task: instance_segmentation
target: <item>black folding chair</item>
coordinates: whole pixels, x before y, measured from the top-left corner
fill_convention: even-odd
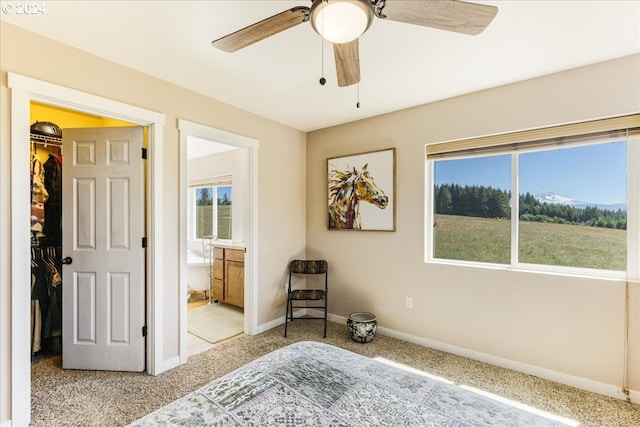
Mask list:
[[[294,260],[290,262],[289,271],[289,279],[287,289],[287,304],[285,320],[285,327],[284,336],[287,337],[287,332],[288,322],[294,320],[293,313],[293,308],[311,308],[322,309],[324,313],[324,317],[311,317],[307,316],[294,318],[304,320],[324,320],[324,336],[326,339],[327,323],[327,302],[328,280],[328,265],[326,260]],[[299,275],[319,275],[324,273],[324,289],[292,289],[292,278]],[[303,305],[294,305],[294,301],[306,302]],[[306,303],[310,301],[314,301],[311,306]],[[319,305],[320,301],[324,304]]]

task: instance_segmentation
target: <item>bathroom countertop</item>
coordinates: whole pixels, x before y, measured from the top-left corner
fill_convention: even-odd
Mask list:
[[[229,249],[232,249],[245,250],[245,248],[244,243],[240,242],[225,242],[217,241],[212,244],[212,246],[217,247]]]

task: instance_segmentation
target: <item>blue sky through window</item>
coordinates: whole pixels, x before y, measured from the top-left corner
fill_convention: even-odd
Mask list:
[[[231,186],[220,186],[222,187],[218,187],[218,198],[220,199],[224,199],[225,193],[228,200],[232,200],[231,197]]]
[[[609,143],[583,146],[553,150],[521,153],[519,159],[519,173],[520,193],[529,192],[535,196],[546,191],[575,200],[606,204],[626,203],[626,186],[627,174],[626,157],[627,144],[625,140]],[[510,155],[499,155],[495,156],[435,161],[435,185],[451,183],[463,186],[468,185],[488,186],[509,191],[511,178]]]
[[[217,197],[220,199],[224,199],[224,195],[226,194],[228,200],[232,200],[231,196],[231,192],[232,186],[219,186],[217,189]],[[196,199],[200,201],[203,197],[203,194],[208,193],[208,198],[213,198],[213,187],[203,187],[196,189]]]

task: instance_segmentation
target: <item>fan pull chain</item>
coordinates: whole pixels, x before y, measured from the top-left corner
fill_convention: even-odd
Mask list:
[[[320,37],[321,41],[321,77],[319,81],[320,85],[324,86],[326,82],[326,80],[324,76],[324,37],[322,36]],[[324,35],[324,18],[322,21],[322,31]]]
[[[357,99],[356,108],[360,108],[360,84],[358,81],[357,86]]]

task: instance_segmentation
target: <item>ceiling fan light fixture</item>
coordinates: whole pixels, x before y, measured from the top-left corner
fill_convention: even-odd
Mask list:
[[[366,31],[372,23],[374,15],[373,9],[369,0],[315,0],[310,11],[310,18],[312,26],[317,33],[327,40],[333,43],[344,44],[352,41],[356,39]]]

